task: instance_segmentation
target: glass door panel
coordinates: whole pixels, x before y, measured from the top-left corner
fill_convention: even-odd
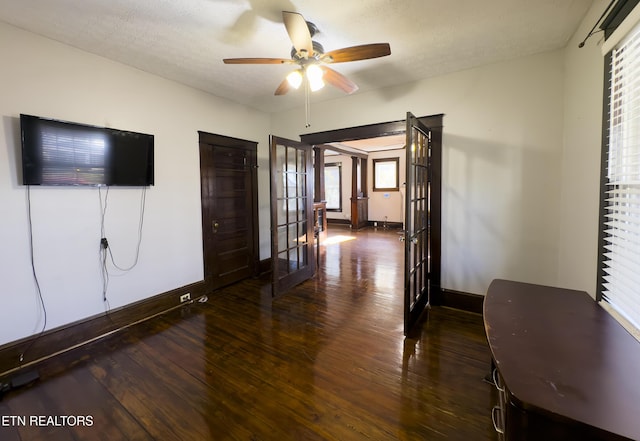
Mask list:
[[[430,195],[429,188],[431,168],[430,162],[431,142],[431,130],[409,113],[407,117],[406,140],[406,164],[407,186],[405,206],[405,214],[406,224],[404,240],[405,244],[405,301],[404,324],[405,335],[409,333],[412,328],[429,305],[430,285],[430,252],[431,248],[430,239]]]
[[[312,162],[313,152],[311,146],[294,141],[272,136],[270,144],[272,247],[272,294],[276,295],[313,276],[315,269],[314,247],[313,223],[313,171]]]

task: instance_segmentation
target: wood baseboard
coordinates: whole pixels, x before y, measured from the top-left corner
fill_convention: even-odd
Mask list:
[[[42,334],[29,337],[0,346],[0,378],[28,367],[32,367],[49,358],[95,341],[124,329],[132,325],[193,302],[205,295],[207,291],[205,283],[201,281],[169,291],[111,311],[107,314],[101,314],[54,329],[46,331]],[[180,303],[180,296],[190,292],[191,302],[187,303]]]
[[[258,266],[259,270],[258,272],[258,276],[266,274],[271,272],[271,259],[269,256],[269,258],[261,260]]]
[[[440,289],[437,298],[436,304],[440,306],[444,306],[469,312],[481,314],[483,313],[483,306],[484,296],[482,295],[474,294],[452,290],[446,289]]]
[[[393,222],[375,221],[370,220],[366,223],[370,227],[381,229],[385,229],[400,230],[404,227],[403,226],[402,222]]]
[[[327,218],[327,222],[328,224],[339,225],[344,225],[348,226],[351,225],[351,221],[347,219],[329,218]]]

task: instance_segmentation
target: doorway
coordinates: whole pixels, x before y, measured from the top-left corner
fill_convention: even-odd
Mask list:
[[[429,210],[430,214],[430,260],[431,304],[440,304],[442,295],[441,286],[441,223],[442,201],[441,195],[442,185],[442,144],[443,114],[439,114],[416,118],[419,122],[430,129],[430,152],[431,174],[429,178],[430,194]],[[407,120],[395,121],[307,134],[300,136],[302,143],[328,148],[336,143],[349,143],[353,141],[400,135],[405,136],[407,132]],[[316,176],[316,185],[323,185],[324,178]],[[316,164],[322,166],[324,162],[317,160],[322,157],[319,153],[316,157]],[[317,198],[321,192],[317,192]]]

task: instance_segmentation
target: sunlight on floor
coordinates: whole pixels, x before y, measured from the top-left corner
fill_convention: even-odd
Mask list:
[[[323,241],[321,241],[321,245],[328,245],[337,244],[348,241],[357,239],[353,236],[337,235],[335,236],[330,237]]]

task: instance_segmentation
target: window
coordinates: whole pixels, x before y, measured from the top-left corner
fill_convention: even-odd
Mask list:
[[[325,191],[326,207],[327,211],[335,211],[342,212],[342,182],[341,163],[325,163]]]
[[[374,175],[373,191],[399,191],[399,158],[373,159],[373,177]]]
[[[640,67],[638,63],[640,56],[640,26],[636,26],[611,52],[611,63],[606,153],[603,157],[604,169],[601,209],[602,214],[600,231],[601,237],[600,244],[601,252],[599,270],[599,298],[606,302],[636,328],[640,330]]]

